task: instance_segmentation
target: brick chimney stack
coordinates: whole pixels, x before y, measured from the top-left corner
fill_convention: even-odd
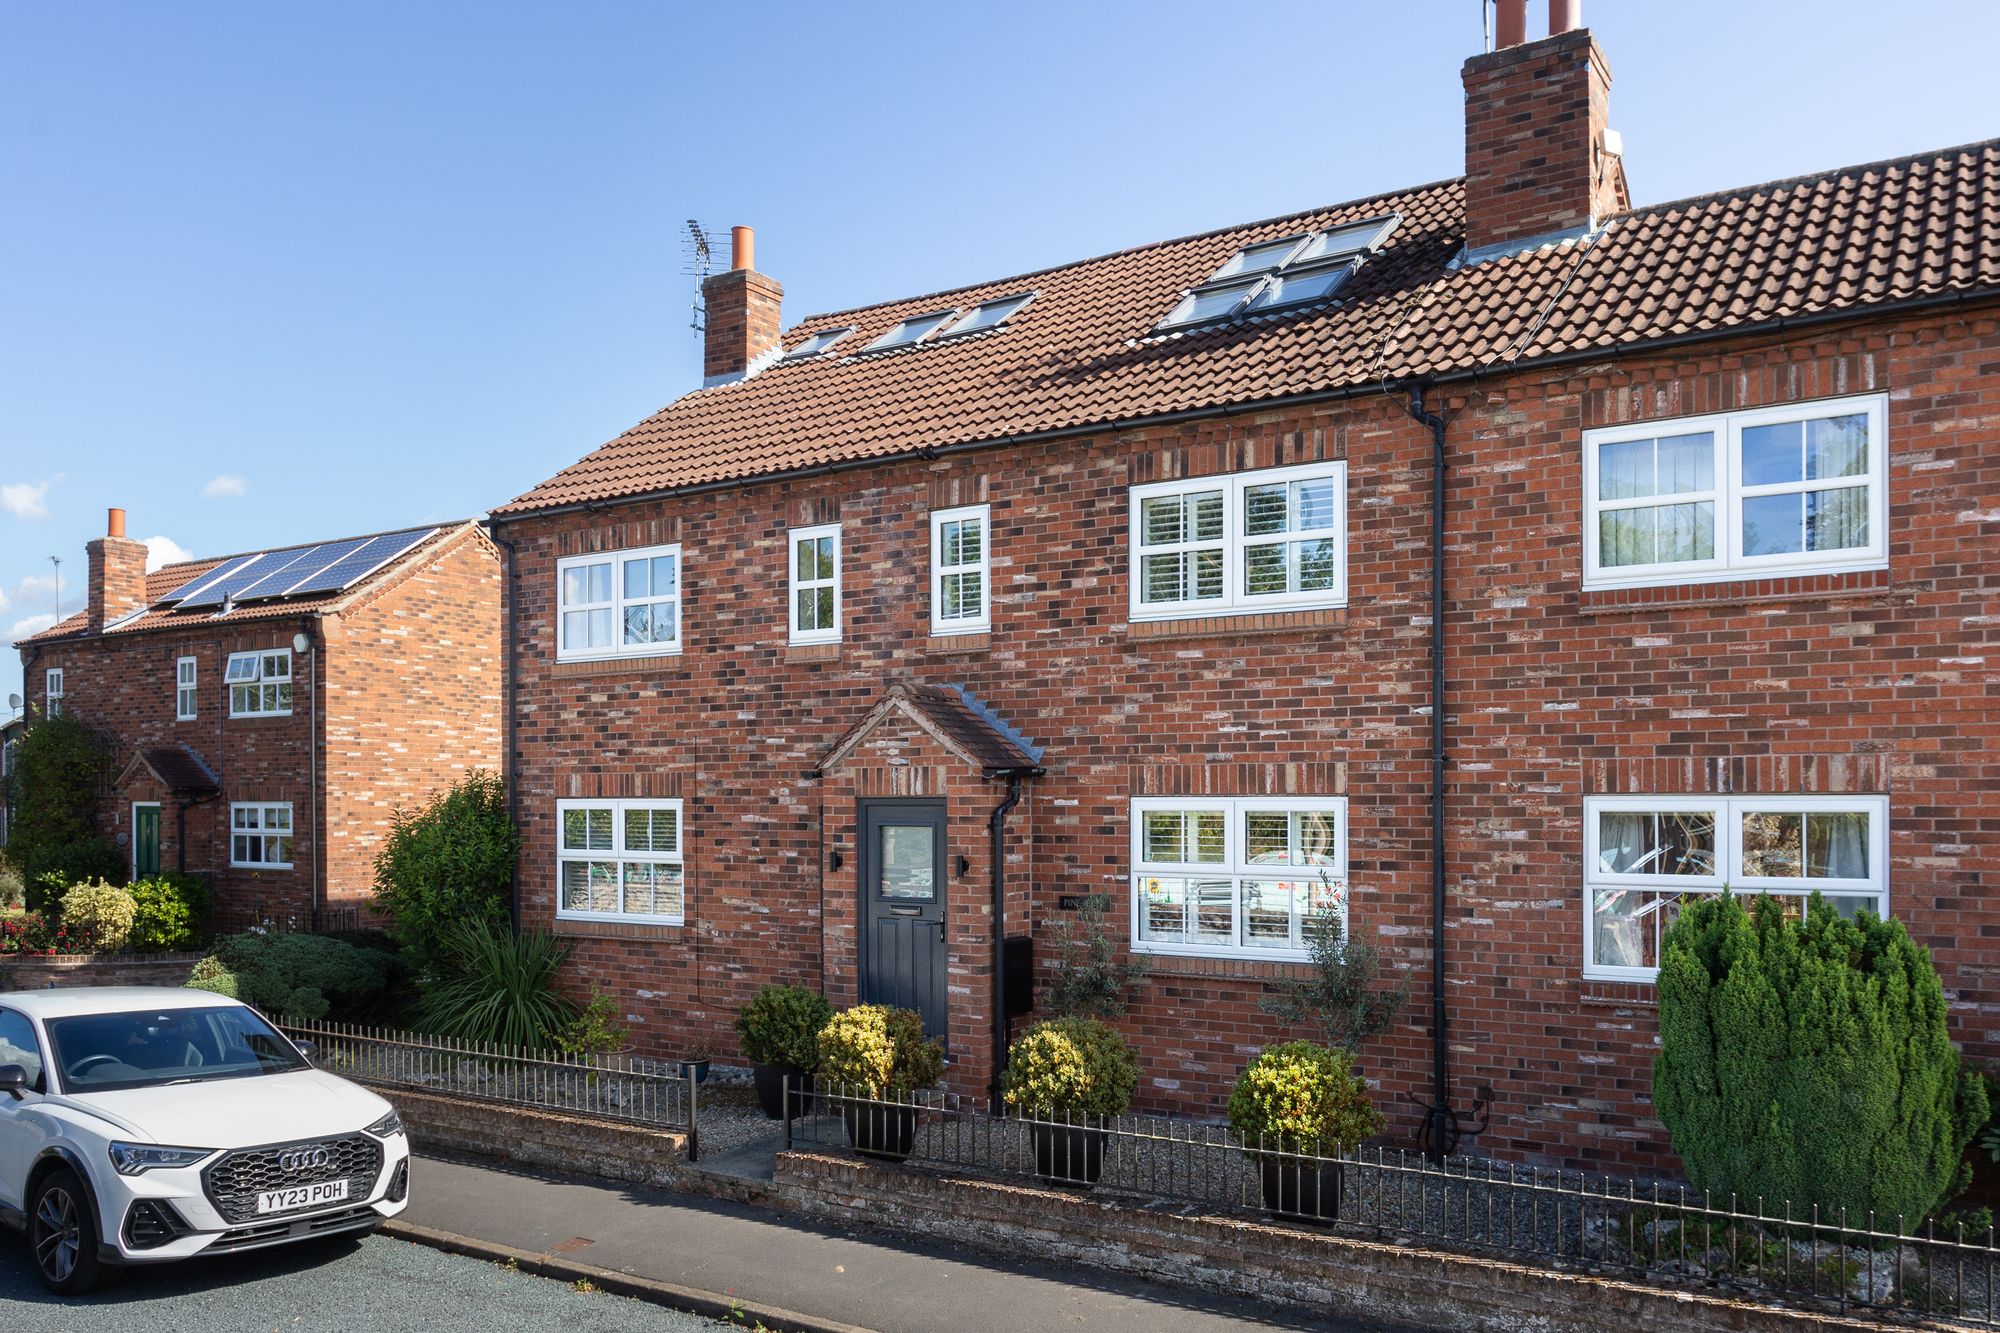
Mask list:
[[[1487,257],[1536,240],[1580,233],[1630,208],[1619,137],[1607,127],[1611,73],[1604,53],[1581,22],[1581,0],[1549,0],[1550,36],[1526,41],[1526,0],[1497,0],[1496,49],[1468,60],[1463,67],[1466,108],[1466,245],[1475,258]]]
[[[750,226],[732,227],[732,266],[728,271],[708,277],[703,285],[706,313],[704,370],[705,384],[712,385],[743,378],[763,368],[781,350],[781,284],[754,270],[754,236]]]
[[[87,630],[92,633],[100,632],[106,625],[146,606],[146,579],[147,548],[143,543],[126,537],[125,512],[121,507],[108,510],[107,536],[87,542],[88,569],[87,582]]]

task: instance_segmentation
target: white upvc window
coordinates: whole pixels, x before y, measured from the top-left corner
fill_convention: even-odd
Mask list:
[[[45,695],[44,708],[45,716],[52,718],[59,717],[62,711],[65,677],[63,668],[49,668],[45,674]]]
[[[1346,604],[1345,462],[1330,462],[1136,486],[1130,490],[1130,616],[1136,620],[1176,619],[1235,611],[1280,610],[1342,606]]]
[[[1313,918],[1328,912],[1347,923],[1346,799],[1342,798],[1286,797],[1231,798],[1146,798],[1131,800],[1131,940],[1135,952],[1296,960],[1307,958]]]
[[[288,716],[292,709],[292,655],[289,647],[230,654],[227,660],[225,674],[231,718],[263,716]]]
[[[230,807],[231,823],[230,864],[235,868],[264,869],[289,869],[292,863],[293,835],[292,807],[290,803],[232,803]]]
[[[681,800],[606,800],[558,800],[558,859],[557,916],[566,919],[682,924],[684,917],[684,865]]]
[[[1886,396],[1877,394],[1599,429],[1584,432],[1584,587],[1595,589],[1713,582],[1733,579],[1886,568],[1888,514]]]
[[[837,642],[841,636],[841,598],[840,594],[841,532],[838,524],[792,529],[788,535],[789,642],[796,644]]]
[[[682,649],[682,564],[679,544],[569,557],[558,561],[558,660],[616,659],[678,654]]]
[[[183,721],[196,719],[198,711],[198,658],[184,655],[176,660],[176,719]]]
[[[1888,799],[1883,796],[1647,796],[1586,797],[1584,824],[1584,974],[1587,978],[1647,981],[1656,976],[1662,938],[1684,902],[1729,890],[1747,897],[1761,893],[1782,897],[1788,910],[1803,910],[1807,896],[1817,891],[1846,916],[1864,908],[1882,917],[1888,910]]]
[[[937,511],[931,513],[931,631],[934,636],[984,632],[991,628],[990,546],[990,506],[982,504]]]

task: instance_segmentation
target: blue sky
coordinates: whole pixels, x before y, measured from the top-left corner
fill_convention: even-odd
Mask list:
[[[1366,4],[759,4],[230,4],[12,5],[0,16],[0,570],[0,640],[34,631],[55,608],[48,556],[62,557],[66,609],[80,604],[84,546],[114,503],[130,510],[133,535],[204,555],[475,514],[527,488],[699,381],[680,237],[684,218],[757,227],[759,267],[785,284],[788,320],[1457,174],[1463,152],[1458,67],[1481,43],[1477,0]],[[1591,0],[1585,11],[1614,68],[1612,115],[1641,204],[2000,134],[2000,103],[1976,61],[1938,58],[2000,45],[2000,11],[1986,1]],[[0,695],[20,689],[19,662],[0,653]]]

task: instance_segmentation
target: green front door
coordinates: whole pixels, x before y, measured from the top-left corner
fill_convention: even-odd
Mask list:
[[[158,874],[160,868],[160,826],[161,808],[157,805],[134,805],[133,810],[133,841],[132,876],[135,880]]]

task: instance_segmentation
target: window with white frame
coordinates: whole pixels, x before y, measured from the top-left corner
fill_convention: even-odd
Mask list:
[[[61,716],[64,693],[64,670],[60,668],[51,668],[45,672],[45,693],[44,710],[45,716],[52,718]]]
[[[231,654],[227,659],[225,677],[229,698],[229,716],[233,718],[272,715],[289,715],[292,708],[292,655],[289,647]]]
[[[1846,916],[1865,907],[1879,916],[1887,914],[1887,797],[1878,796],[1610,796],[1586,799],[1584,826],[1584,976],[1620,980],[1650,980],[1657,972],[1662,937],[1684,901],[1729,890],[1745,896],[1763,893],[1781,897],[1789,910],[1802,910],[1808,895],[1817,891]]]
[[[684,919],[684,865],[680,799],[664,800],[558,800],[558,917],[570,919],[614,921],[646,920],[679,925]]]
[[[198,660],[194,657],[179,657],[176,662],[176,720],[195,720],[198,712]]]
[[[1346,803],[1344,798],[1189,798],[1133,798],[1132,803],[1132,941],[1137,952],[1305,959],[1314,917],[1329,912],[1346,925]]]
[[[932,512],[931,517],[931,611],[933,635],[972,633],[990,629],[990,506],[983,504]]]
[[[579,660],[641,657],[679,653],[682,648],[681,612],[682,592],[681,548],[678,544],[571,557],[558,561],[558,660]]]
[[[1585,587],[1619,587],[1707,582],[1736,578],[1883,568],[1887,560],[1887,475],[1886,396],[1871,395],[1591,430],[1584,434]]]
[[[230,863],[233,868],[283,869],[291,867],[293,844],[292,806],[288,803],[233,803],[230,808],[231,824]]]
[[[840,571],[840,529],[837,524],[795,529],[788,533],[789,568],[790,642],[799,644],[833,642],[841,638]]]
[[[1345,463],[1332,462],[1138,486],[1130,492],[1131,551],[1130,610],[1134,619],[1168,619],[1237,610],[1294,609],[1346,604]]]

